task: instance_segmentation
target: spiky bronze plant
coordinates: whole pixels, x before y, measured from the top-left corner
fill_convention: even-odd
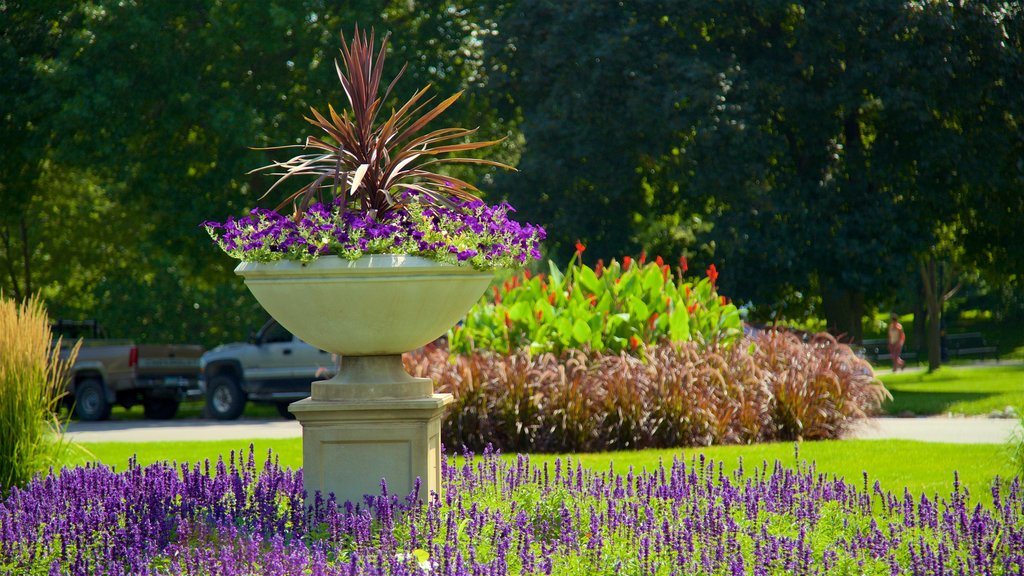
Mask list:
[[[452,206],[451,200],[474,200],[478,191],[473,185],[452,176],[439,174],[427,168],[442,164],[463,163],[484,164],[509,169],[513,167],[494,161],[468,157],[438,156],[488,147],[501,141],[464,142],[476,129],[442,128],[423,133],[425,128],[461,97],[461,91],[431,107],[434,97],[427,97],[429,85],[420,90],[385,119],[381,120],[381,109],[405,70],[405,65],[381,94],[380,90],[389,34],[385,35],[374,58],[375,33],[371,31],[368,37],[356,27],[350,46],[342,34],[341,65],[335,60],[335,67],[349,106],[339,115],[330,104],[326,116],[311,107],[312,117],[304,118],[323,132],[320,136],[308,136],[304,145],[279,146],[262,149],[271,150],[296,147],[316,150],[259,168],[251,172],[269,170],[279,178],[266,194],[295,176],[312,178],[286,198],[276,210],[294,204],[294,219],[299,220],[313,202],[325,203],[325,190],[339,206],[338,222],[342,222],[345,211],[351,207],[377,219],[401,207],[406,196],[415,197],[419,203]]]

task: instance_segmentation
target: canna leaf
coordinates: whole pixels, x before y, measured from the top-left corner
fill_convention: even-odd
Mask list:
[[[591,338],[592,334],[590,326],[581,318],[577,318],[573,324],[573,337],[578,345],[587,344]]]
[[[514,321],[523,321],[532,318],[531,308],[527,302],[521,301],[515,303],[508,311],[510,318]]]
[[[670,315],[669,324],[669,337],[672,342],[684,342],[690,340],[689,314],[684,306],[677,306]]]
[[[577,279],[583,288],[593,294],[595,294],[599,292],[601,288],[601,283],[598,279],[594,271],[589,266],[583,266],[577,269]]]
[[[551,283],[552,287],[561,287],[564,279],[563,273],[559,270],[557,266],[553,261],[549,260],[549,274],[551,279]]]

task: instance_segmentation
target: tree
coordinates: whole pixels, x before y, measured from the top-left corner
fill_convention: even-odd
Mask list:
[[[974,216],[979,207],[996,200],[1019,206],[1019,174],[1014,171],[1019,149],[1019,66],[1019,8],[1003,2],[896,4],[879,0],[848,2],[628,2],[613,6],[572,5],[564,9],[539,0],[511,8],[501,22],[508,70],[496,85],[523,114],[524,147],[517,184],[508,183],[508,194],[525,206],[528,194],[541,195],[536,209],[559,247],[588,235],[606,253],[619,253],[644,236],[642,229],[673,215],[680,226],[698,213],[714,224],[710,232],[696,233],[725,271],[722,287],[740,300],[780,304],[817,293],[830,330],[858,341],[865,307],[888,300],[934,256],[948,229],[983,243],[983,254],[999,257],[1001,241]]]
[[[404,59],[414,60],[395,94],[406,95],[432,81],[446,92],[478,82],[479,46],[466,32],[478,29],[476,13],[450,10],[445,2],[346,2],[327,5],[316,0],[256,2],[200,0],[137,3],[100,0],[88,3],[1,3],[5,65],[16,77],[3,87],[13,98],[4,128],[5,170],[28,176],[20,180],[5,173],[1,186],[6,202],[0,227],[12,248],[0,248],[5,282],[14,271],[21,293],[44,287],[53,311],[102,319],[111,333],[146,340],[197,340],[210,344],[238,338],[262,321],[258,306],[231,271],[235,265],[212,245],[199,223],[242,213],[256,204],[272,179],[245,173],[268,162],[269,154],[247,148],[300,141],[309,130],[302,119],[310,107],[342,102],[332,62],[340,46],[339,33],[358,25],[398,36],[395,73]],[[42,217],[60,211],[77,215],[55,224]],[[473,101],[469,105],[449,112],[454,115],[471,113]],[[262,205],[276,206],[278,198],[268,198]]]

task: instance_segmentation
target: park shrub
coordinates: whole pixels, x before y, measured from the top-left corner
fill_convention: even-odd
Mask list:
[[[250,447],[248,458],[232,455],[230,463],[136,466],[118,474],[105,466],[70,469],[38,478],[0,501],[0,574],[103,574],[334,575],[599,574],[1018,574],[1024,559],[1024,494],[1019,479],[993,488],[990,498],[970,495],[955,481],[946,496],[887,493],[865,476],[861,487],[818,471],[813,464],[787,468],[777,462],[728,474],[715,461],[677,458],[652,470],[588,470],[569,458],[538,466],[526,456],[505,460],[494,455],[442,460],[443,495],[391,494],[367,495],[358,507],[316,494],[304,499],[301,472],[283,470],[268,458],[260,470]]]
[[[674,271],[658,257],[651,263],[643,256],[634,263],[628,256],[607,266],[600,262],[594,269],[582,263],[582,245],[578,245],[577,252],[564,272],[550,261],[548,274],[521,273],[492,288],[468,314],[464,322],[451,331],[448,339],[453,352],[464,354],[477,350],[491,350],[507,354],[523,348],[531,354],[560,353],[572,349],[614,353],[625,352],[642,357],[647,347],[662,341],[677,343],[695,341],[711,347],[730,344],[742,334],[742,325],[739,310],[716,290],[717,271],[712,264],[703,278],[687,280],[685,258]]]
[[[66,359],[61,360],[59,341],[54,345],[45,311],[40,300],[33,298],[21,304],[0,295],[0,495],[9,487],[25,483],[38,471],[56,462],[63,446],[60,423],[55,415],[64,390],[66,374],[77,353],[77,345]]]
[[[609,354],[571,349],[558,353],[529,354],[524,348],[508,354],[485,351],[453,355],[442,345],[434,345],[406,355],[406,367],[413,374],[434,379],[438,391],[451,393],[456,399],[441,430],[446,445],[480,450],[489,444],[514,452],[571,452],[740,443],[792,439],[838,439],[852,421],[877,410],[887,394],[864,361],[856,357],[848,347],[823,334],[806,343],[786,333],[768,332],[738,340],[733,346],[703,344],[693,341],[676,344],[664,342],[648,346],[643,360],[625,353]]]

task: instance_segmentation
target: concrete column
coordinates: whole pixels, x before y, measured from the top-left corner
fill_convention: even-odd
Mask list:
[[[292,404],[288,407],[302,425],[304,484],[310,499],[317,489],[325,495],[334,493],[339,504],[348,501],[362,505],[364,494],[379,495],[381,478],[386,480],[389,493],[404,497],[410,493],[418,476],[421,480],[420,498],[427,500],[431,491],[441,492],[441,420],[446,406],[454,401],[450,394],[433,394],[430,380],[408,376],[401,364],[401,356],[344,357],[338,376],[331,380],[313,384],[311,397]]]

